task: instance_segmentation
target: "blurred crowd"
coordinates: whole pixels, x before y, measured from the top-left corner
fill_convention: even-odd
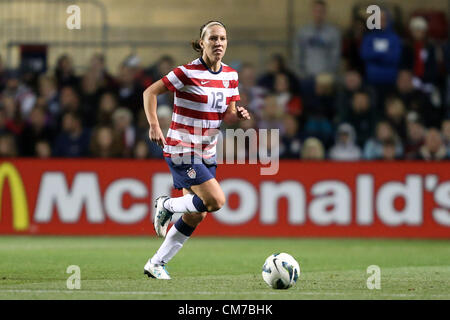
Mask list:
[[[316,0],[311,5],[312,23],[301,27],[295,37],[292,61],[288,63],[282,55],[275,54],[270,58],[264,70],[258,70],[253,64],[236,62],[231,65],[239,71],[240,105],[248,107],[253,120],[226,124],[223,128],[262,129],[279,129],[280,141],[268,148],[276,148],[282,159],[355,161],[360,160],[450,160],[450,41],[433,41],[428,34],[428,22],[424,17],[416,16],[409,19],[404,34],[399,33],[394,26],[393,16],[386,9],[381,11],[381,29],[367,30],[365,19],[356,17],[347,31],[339,29],[328,22],[326,1]],[[176,67],[173,57],[165,55],[148,67],[143,66],[138,56],[130,55],[120,65],[116,76],[107,71],[104,55],[95,54],[82,74],[76,74],[70,55],[62,55],[58,60],[55,69],[42,75],[22,70],[6,70],[0,56],[0,157],[63,157],[138,158],[162,158],[162,149],[149,141],[147,120],[143,109],[142,94],[144,89]],[[158,115],[162,131],[167,133],[171,122],[173,98],[171,92],[158,97]],[[243,147],[249,149],[250,142]]]

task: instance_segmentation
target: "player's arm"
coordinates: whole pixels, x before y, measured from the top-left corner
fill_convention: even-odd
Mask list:
[[[227,109],[226,114],[227,112],[226,118],[230,120],[230,122],[233,122],[233,120],[238,119],[248,120],[250,119],[250,115],[246,108],[240,106],[236,106],[236,101],[231,101]]]
[[[146,89],[143,93],[144,110],[150,127],[149,132],[149,136],[150,140],[156,143],[162,147],[166,144],[165,138],[160,128],[156,110],[157,108],[157,96],[165,93],[169,91],[164,84],[162,80],[158,80]]]

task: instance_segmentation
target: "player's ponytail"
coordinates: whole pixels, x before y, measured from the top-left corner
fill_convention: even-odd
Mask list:
[[[207,28],[211,27],[212,26],[217,25],[222,26],[225,30],[226,28],[224,24],[218,21],[212,20],[213,21],[209,21],[200,27],[200,35],[199,39],[196,40],[191,42],[191,44],[193,48],[196,52],[203,53],[203,50],[200,45],[200,39],[201,41],[206,33]]]
[[[200,39],[198,39],[196,40],[191,42],[191,44],[193,48],[196,52],[202,53],[203,51],[203,50],[200,45]]]

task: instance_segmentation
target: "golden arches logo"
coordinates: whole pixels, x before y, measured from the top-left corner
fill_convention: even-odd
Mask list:
[[[1,218],[2,198],[3,192],[3,188],[5,180],[8,179],[9,181],[12,205],[13,227],[15,231],[24,231],[28,229],[29,225],[29,213],[27,199],[22,179],[19,172],[14,165],[8,162],[3,162],[5,163],[0,164],[0,220]]]

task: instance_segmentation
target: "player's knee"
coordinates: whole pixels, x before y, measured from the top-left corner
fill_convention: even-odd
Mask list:
[[[207,202],[205,205],[207,208],[208,212],[212,212],[217,211],[222,208],[225,203],[225,196],[223,195],[219,196],[214,197],[208,201]]]

